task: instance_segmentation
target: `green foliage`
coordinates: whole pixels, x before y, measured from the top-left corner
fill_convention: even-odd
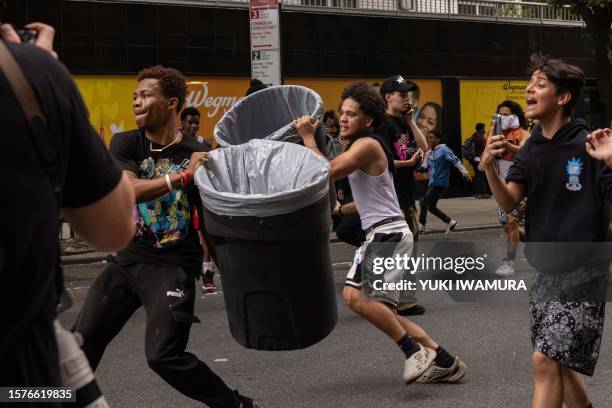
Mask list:
[[[608,7],[608,0],[580,0],[576,1],[566,0],[547,0],[548,3],[555,6],[570,6],[573,8],[580,5],[595,9]]]

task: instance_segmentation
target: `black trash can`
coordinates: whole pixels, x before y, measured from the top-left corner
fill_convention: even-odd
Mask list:
[[[203,223],[216,262],[219,267],[231,333],[237,342],[247,348],[263,350],[289,350],[305,348],[325,338],[333,329],[337,320],[337,310],[334,281],[329,250],[330,213],[328,199],[329,164],[308,149],[294,144],[262,140],[253,140],[248,143],[211,152],[211,159],[207,166],[196,171],[196,180],[204,206]]]
[[[297,85],[284,85],[267,88],[254,93],[243,99],[229,109],[215,126],[214,135],[220,147],[228,147],[245,143],[253,139],[261,139],[302,144],[302,140],[292,125],[294,119],[308,114],[313,120],[322,119],[324,110],[322,97],[311,89]],[[326,152],[327,148],[324,127],[321,122],[315,133],[315,139],[320,152]],[[330,181],[329,190],[329,202],[330,208],[334,208],[336,204],[336,193],[333,181]]]

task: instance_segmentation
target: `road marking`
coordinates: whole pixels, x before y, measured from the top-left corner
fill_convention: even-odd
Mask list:
[[[226,358],[221,358],[219,359],[215,359],[214,362],[226,362],[229,360]]]
[[[331,265],[334,267],[350,267],[352,264],[352,262],[338,262]]]

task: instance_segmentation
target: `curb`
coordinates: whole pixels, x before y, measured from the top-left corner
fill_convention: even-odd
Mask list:
[[[85,254],[65,255],[61,257],[61,266],[69,266],[90,264],[103,262],[107,257],[109,255],[114,255],[110,253],[90,252]],[[498,224],[489,224],[487,225],[483,225],[459,227],[455,229],[454,233],[461,232],[468,232],[472,231],[496,229],[502,227]],[[420,235],[433,235],[442,234],[446,231],[443,229],[436,229],[432,230],[428,230]],[[334,235],[330,236],[330,244],[339,243],[343,243]]]

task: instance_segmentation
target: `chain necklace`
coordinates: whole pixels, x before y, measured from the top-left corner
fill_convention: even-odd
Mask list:
[[[177,133],[174,140],[169,144],[163,147],[158,149],[154,149],[152,144],[152,140],[150,139],[149,138],[150,144],[150,151],[153,152],[162,152],[169,147],[177,143],[181,138],[181,134],[182,133],[178,132]]]

